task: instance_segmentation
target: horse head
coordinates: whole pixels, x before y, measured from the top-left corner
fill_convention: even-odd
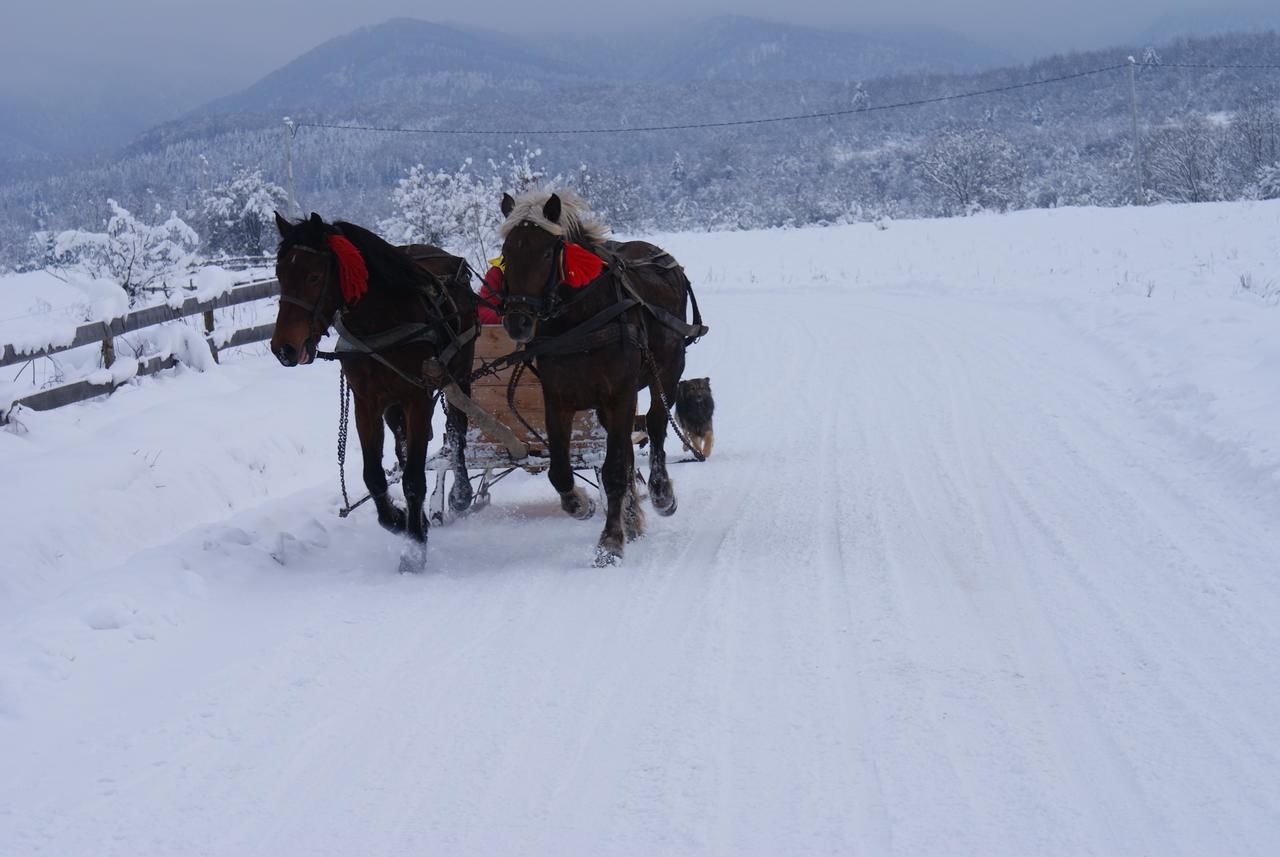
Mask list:
[[[591,217],[585,203],[573,193],[561,194],[530,190],[516,198],[504,193],[501,206],[504,219],[501,232],[504,238],[502,253],[505,264],[503,294],[503,326],[514,341],[524,343],[534,338],[539,321],[553,318],[563,304],[563,290],[582,287],[600,274],[604,263],[588,248],[602,243],[608,230]]]
[[[359,298],[367,288],[368,272],[360,253],[335,225],[327,224],[314,211],[309,219],[291,223],[277,213],[274,217],[282,239],[277,254],[276,273],[281,295],[278,313],[271,341],[271,351],[284,366],[306,365],[315,359],[319,339],[327,332],[336,313]]]

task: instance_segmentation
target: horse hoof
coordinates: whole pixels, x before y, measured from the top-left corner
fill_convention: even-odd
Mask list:
[[[404,533],[407,528],[407,515],[403,510],[396,508],[391,515],[379,515],[378,520],[379,525],[386,530],[394,534]]]
[[[670,494],[666,505],[662,505],[657,498],[651,495],[651,500],[654,510],[660,515],[667,518],[676,512],[678,504],[675,494]]]
[[[450,491],[449,498],[450,508],[456,513],[460,513],[464,512],[471,506],[474,496],[469,482],[462,480],[455,483],[454,488]]]
[[[577,520],[588,520],[594,516],[596,509],[596,502],[580,488],[576,488],[569,492],[561,495],[561,501],[562,509]]]
[[[426,570],[427,554],[427,546],[425,542],[411,542],[402,549],[399,561],[399,573],[404,574],[421,574]]]
[[[622,553],[601,545],[596,548],[595,558],[593,564],[594,568],[618,567],[622,565],[623,561]]]

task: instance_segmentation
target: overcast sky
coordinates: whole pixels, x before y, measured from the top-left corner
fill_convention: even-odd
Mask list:
[[[785,17],[773,0],[646,0],[642,2],[585,4],[571,0],[484,0],[451,4],[405,0],[34,0],[20,3],[7,3],[0,35],[0,94],[62,94],[76,89],[89,96],[105,88],[144,87],[140,97],[201,101],[242,87],[328,38],[399,15],[535,35],[559,27],[617,32],[634,25],[640,8],[646,27],[693,16],[730,12],[774,19]],[[1099,47],[1133,38],[1167,15],[1192,15],[1221,7],[1212,0],[1055,0],[863,0],[794,0],[782,6],[788,22],[853,30],[918,25],[948,29],[1022,57],[1058,50]],[[1265,0],[1242,0],[1242,4],[1265,10],[1274,4]]]

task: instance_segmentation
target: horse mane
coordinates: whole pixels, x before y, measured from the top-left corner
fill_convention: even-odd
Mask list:
[[[434,276],[419,265],[405,252],[364,227],[345,221],[336,221],[335,225],[344,237],[351,241],[363,256],[369,269],[371,282],[377,280],[388,285],[401,287],[411,285],[430,286],[434,281]]]
[[[370,285],[397,288],[409,286],[430,286],[434,281],[433,275],[420,266],[402,250],[364,227],[345,221],[336,221],[331,224],[322,221],[317,228],[312,221],[305,219],[295,223],[295,229],[282,241],[278,252],[282,254],[290,247],[299,245],[322,251],[328,250],[325,240],[328,235],[339,234],[351,242],[363,258],[368,269]]]
[[[604,244],[610,233],[609,227],[593,213],[584,199],[572,190],[557,191],[561,204],[561,213],[558,224],[551,222],[543,215],[543,208],[553,192],[547,190],[533,189],[524,192],[515,197],[515,204],[510,214],[500,227],[500,234],[505,239],[518,224],[529,222],[554,235],[562,236],[568,241],[588,247],[597,248]]]

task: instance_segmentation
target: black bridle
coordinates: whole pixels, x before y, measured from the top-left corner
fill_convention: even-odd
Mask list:
[[[334,310],[325,317],[324,308],[330,293],[335,289],[337,261],[335,254],[299,244],[288,247],[289,251],[300,251],[328,257],[330,262],[317,301],[313,303],[291,295],[287,295],[281,290],[280,302],[298,306],[310,314],[310,330],[314,336],[323,336],[332,325],[332,317],[346,305],[340,295]]]
[[[549,321],[563,312],[567,304],[560,299],[559,293],[564,277],[564,257],[566,242],[564,236],[557,237],[550,270],[541,294],[536,296],[512,295],[509,288],[509,278],[504,275],[501,293],[504,312],[516,311],[543,321]]]

